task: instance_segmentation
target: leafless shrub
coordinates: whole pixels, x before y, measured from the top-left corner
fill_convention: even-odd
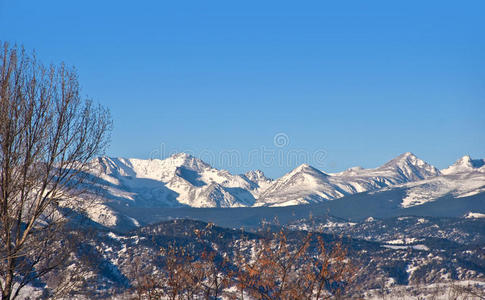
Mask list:
[[[150,273],[139,277],[135,289],[140,299],[156,299],[163,297],[170,299],[217,299],[221,297],[228,299],[317,299],[339,298],[345,294],[355,274],[355,269],[348,258],[346,249],[338,242],[326,245],[322,238],[309,234],[299,241],[289,241],[286,232],[280,231],[265,238],[250,240],[242,238],[232,244],[234,252],[229,260],[229,254],[205,247],[202,252],[194,254],[185,247],[171,245],[161,251],[163,266],[161,272],[157,274]],[[197,232],[199,245],[204,243],[204,234],[211,229]]]

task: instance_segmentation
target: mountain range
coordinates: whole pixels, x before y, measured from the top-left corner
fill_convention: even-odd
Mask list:
[[[89,192],[84,197],[96,196],[94,201],[72,201],[76,203],[86,203],[86,207],[62,207],[70,218],[74,249],[70,250],[68,267],[64,268],[66,278],[82,278],[83,286],[76,291],[82,299],[111,298],[127,299],[132,297],[141,274],[152,279],[165,272],[161,249],[168,249],[174,245],[183,246],[197,259],[204,249],[210,249],[231,263],[237,261],[233,255],[245,253],[247,261],[253,258],[256,245],[274,230],[286,232],[289,247],[302,241],[309,234],[329,245],[340,241],[351,259],[356,265],[356,279],[359,299],[401,298],[405,295],[426,299],[442,293],[447,300],[458,284],[483,291],[485,276],[484,258],[485,240],[485,160],[464,156],[447,168],[440,170],[407,152],[374,169],[353,168],[337,173],[326,173],[305,163],[276,180],[269,179],[260,171],[251,171],[245,174],[235,175],[212,167],[203,161],[185,153],[180,153],[163,160],[147,160],[100,157],[92,161],[89,171],[95,183],[87,186]],[[42,297],[46,287],[57,280],[58,273],[53,273],[42,282],[29,286],[23,298]],[[317,248],[315,240],[309,247]]]
[[[101,157],[92,162],[92,175],[97,176],[102,193],[101,200],[87,211],[90,218],[104,225],[113,226],[127,219],[136,226],[138,221],[120,213],[120,209],[141,208],[161,209],[166,208],[219,208],[287,206],[322,203],[347,197],[353,195],[363,195],[370,196],[376,193],[387,193],[400,190],[400,196],[395,207],[409,208],[426,204],[446,196],[457,198],[471,196],[485,192],[485,159],[472,159],[468,156],[464,156],[446,169],[440,170],[420,159],[411,153],[407,152],[374,169],[367,169],[356,167],[337,173],[326,173],[307,164],[303,164],[276,180],[268,179],[261,170],[251,171],[245,174],[235,175],[227,171],[214,168],[203,161],[186,153],[179,153],[162,160],[158,159],[149,160]],[[485,206],[482,211],[474,211],[471,213],[485,213]]]

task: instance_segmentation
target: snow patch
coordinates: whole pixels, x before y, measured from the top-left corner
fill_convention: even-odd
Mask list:
[[[482,213],[470,212],[468,213],[463,217],[470,219],[479,218],[485,218],[485,214]]]

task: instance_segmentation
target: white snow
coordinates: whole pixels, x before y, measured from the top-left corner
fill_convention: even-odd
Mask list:
[[[401,204],[404,208],[423,204],[435,200],[448,194],[452,195],[457,198],[471,196],[479,193],[485,191],[485,173],[477,172],[470,172],[472,173],[448,174],[402,185],[399,187],[405,187],[407,191],[407,195],[403,200]]]
[[[481,281],[467,280],[453,281],[447,280],[447,282],[428,284],[423,285],[422,283],[414,285],[412,284],[404,286],[398,285],[394,285],[392,281],[388,282],[385,285],[387,288],[384,294],[382,293],[382,289],[370,290],[365,293],[365,299],[374,300],[392,300],[396,299],[407,300],[424,299],[447,300],[451,299],[462,300],[474,299],[472,296],[466,293],[456,293],[456,287],[478,287],[485,288],[485,282]],[[408,267],[409,273],[410,273],[415,271],[414,267]]]
[[[432,166],[421,160],[411,153],[407,152],[399,156],[380,167],[373,169],[364,169],[360,167],[355,167],[339,173],[327,174],[306,164],[301,165],[277,180],[262,193],[260,198],[257,203],[259,205],[282,206],[318,202],[340,198],[346,195],[369,191],[377,190],[385,187],[424,179],[441,175],[439,170]]]
[[[485,218],[485,214],[482,213],[470,212],[465,215],[465,218]]]
[[[149,160],[100,157],[95,165],[96,171],[101,171],[101,179],[107,183],[102,185],[106,190],[109,198],[114,198],[125,201],[131,205],[172,206],[188,205],[194,207],[214,207],[218,206],[225,207],[252,206],[261,189],[269,185],[271,181],[260,171],[251,173],[246,176],[230,174],[228,171],[216,169],[196,158],[184,153],[180,153],[163,160],[155,159]]]
[[[441,170],[442,173],[446,175],[463,173],[476,172],[485,172],[485,159],[472,159],[469,155],[465,155],[454,163],[454,164],[445,169]]]
[[[413,245],[390,245],[384,244],[386,245],[382,245],[382,247],[392,249],[398,250],[411,248],[416,250],[425,251],[429,251],[429,248],[425,245],[421,244]]]
[[[267,179],[261,171],[250,171],[242,175],[234,175],[225,170],[219,170],[192,156],[184,153],[175,154],[163,160],[157,159],[150,160],[100,157],[92,162],[92,174],[100,177],[100,185],[105,191],[102,201],[86,210],[92,220],[110,227],[117,226],[121,219],[119,214],[111,203],[127,207],[137,206],[144,207],[239,207],[262,206],[286,206],[320,202],[332,200],[356,193],[382,191],[397,188],[405,190],[406,194],[401,204],[404,208],[424,204],[450,194],[456,198],[471,196],[485,191],[485,160],[472,160],[467,155],[442,172],[412,154],[407,152],[374,169],[366,169],[355,167],[339,173],[325,173],[307,164],[303,164],[276,180]],[[129,219],[134,226],[139,226],[138,221],[134,219]]]
[[[402,239],[398,239],[394,240],[386,241],[386,244],[410,244],[415,243],[421,240],[414,238],[404,238]]]

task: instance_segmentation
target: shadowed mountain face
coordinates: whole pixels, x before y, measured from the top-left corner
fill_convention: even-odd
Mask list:
[[[152,199],[154,206],[227,207],[251,206],[254,202],[260,188],[271,182],[260,172],[249,173],[245,175],[232,175],[228,171],[215,169],[201,160],[186,154],[182,153],[163,160],[151,160],[100,158],[94,166],[95,170],[101,170],[101,179],[111,184],[105,185],[107,199],[115,197],[119,199],[125,199],[126,204],[130,206],[147,206],[145,195],[153,194],[154,190],[165,189],[170,192],[165,196],[160,194],[156,199]],[[176,203],[170,195],[176,195]]]
[[[191,184],[196,187],[200,187],[206,185],[206,183],[205,182],[201,180],[200,174],[196,171],[187,168],[183,166],[179,167],[178,167],[176,171],[176,175],[183,178],[189,182]]]
[[[375,169],[366,169],[355,167],[339,173],[327,174],[307,164],[302,165],[276,180],[267,179],[261,171],[251,171],[243,175],[234,175],[224,170],[215,169],[208,164],[188,154],[180,153],[163,160],[145,160],[102,157],[93,162],[93,174],[98,173],[104,196],[98,206],[90,209],[89,214],[96,217],[101,209],[106,220],[104,221],[93,218],[98,222],[116,224],[132,213],[121,212],[125,207],[129,210],[146,208],[148,214],[161,208],[180,208],[184,207],[205,208],[266,207],[324,203],[330,200],[343,201],[353,195],[352,199],[371,199],[365,203],[360,201],[356,207],[353,203],[352,209],[366,211],[380,193],[393,196],[391,202],[377,204],[376,212],[392,203],[392,209],[409,208],[426,204],[446,197],[461,198],[485,192],[485,167],[482,160],[474,160],[465,156],[448,168],[441,171],[408,152],[403,154]],[[145,224],[145,218],[138,219],[132,216],[134,224],[140,221]],[[338,207],[340,203],[328,205]]]
[[[485,159],[478,159],[474,160],[471,160],[471,164],[473,168],[477,169],[482,167],[485,166]]]

